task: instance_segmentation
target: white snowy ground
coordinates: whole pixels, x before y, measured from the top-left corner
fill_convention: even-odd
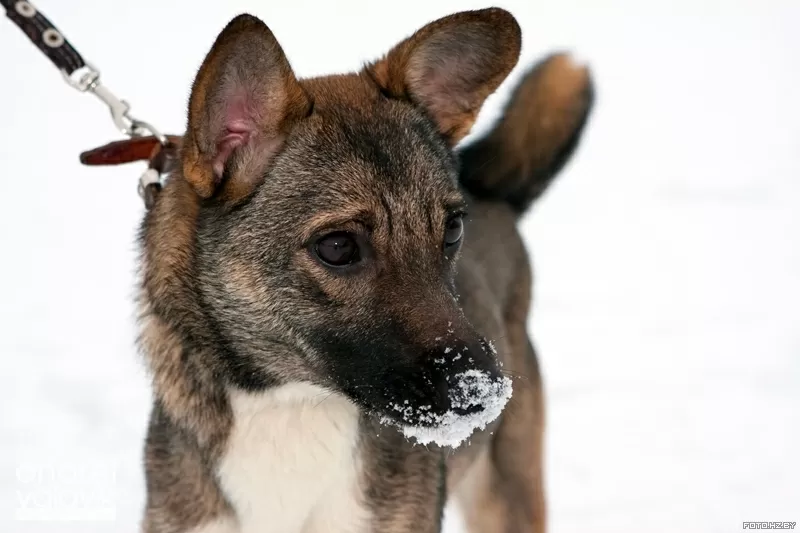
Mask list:
[[[540,350],[548,391],[547,480],[552,532],[734,532],[747,520],[792,521],[800,520],[800,326],[800,99],[800,5],[794,1],[648,1],[510,0],[498,3],[515,11],[525,32],[523,66],[555,48],[575,49],[594,69],[598,93],[597,108],[577,157],[522,225],[537,269],[535,313],[530,326]],[[16,28],[0,20],[0,186],[3,196],[0,211],[0,404],[0,532],[135,532],[143,499],[141,445],[148,407],[148,386],[133,344],[134,234],[143,209],[134,189],[141,166],[89,170],[78,165],[77,154],[116,135],[104,108],[90,96],[73,92]],[[257,13],[271,25],[302,76],[356,67],[430,19],[457,10],[491,5],[477,0],[426,2],[215,2],[139,0],[132,2],[38,0],[37,4],[102,71],[108,86],[133,103],[135,113],[171,132],[183,132],[185,100],[194,71],[220,28],[239,10]],[[24,502],[45,510],[51,497],[98,497],[116,512],[116,522],[33,522],[16,520]],[[488,124],[505,92],[488,102],[481,125]],[[460,531],[458,515],[450,514],[447,533]],[[70,468],[77,470],[81,485],[70,484]]]

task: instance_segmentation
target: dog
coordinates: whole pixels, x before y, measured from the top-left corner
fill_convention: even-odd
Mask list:
[[[475,142],[463,143],[482,106],[515,67],[521,50],[521,30],[514,16],[499,7],[453,14],[428,24],[358,72],[299,80],[269,28],[255,16],[239,15],[221,31],[193,81],[179,163],[141,225],[140,346],[152,378],[154,398],[145,447],[146,503],[142,525],[145,533],[409,533],[440,532],[445,504],[452,498],[460,504],[470,532],[544,532],[546,525],[543,464],[544,406],[542,384],[535,351],[526,331],[533,277],[516,223],[570,159],[582,135],[594,100],[590,72],[563,54],[552,54],[523,75],[495,126]]]

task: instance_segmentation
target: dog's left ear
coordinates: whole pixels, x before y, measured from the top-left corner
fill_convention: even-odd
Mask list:
[[[397,45],[382,59],[366,67],[367,71],[380,87],[383,93],[393,98],[411,101],[425,110],[450,145],[454,145],[469,132],[485,99],[496,90],[518,62],[521,45],[521,32],[518,23],[510,13],[500,8],[491,8],[482,10],[462,12],[442,18],[427,25]]]

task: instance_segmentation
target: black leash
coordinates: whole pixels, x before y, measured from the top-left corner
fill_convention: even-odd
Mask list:
[[[161,189],[163,178],[171,166],[165,163],[159,163],[154,166],[152,162],[164,160],[165,156],[159,154],[170,154],[170,158],[175,159],[175,137],[168,137],[147,122],[137,119],[130,114],[130,105],[125,101],[118,98],[100,83],[100,72],[82,57],[56,27],[37,9],[27,0],[0,0],[0,5],[5,9],[7,17],[22,30],[29,39],[60,71],[65,81],[79,92],[90,92],[106,104],[110,111],[115,126],[132,140],[112,143],[117,149],[114,156],[121,156],[121,151],[129,150],[120,157],[110,158],[100,161],[98,154],[105,154],[102,147],[86,153],[95,155],[95,163],[86,163],[82,154],[82,160],[86,164],[116,164],[145,159],[132,157],[128,143],[135,140],[139,141],[135,146],[141,146],[145,136],[152,139],[155,146],[150,157],[151,166],[140,179],[139,192],[144,199],[147,206],[151,207],[155,200],[155,193]]]
[[[0,0],[0,4],[5,8],[7,17],[20,28],[37,48],[45,54],[58,69],[64,72],[69,76],[86,65],[85,61],[69,42],[65,39],[63,35],[43,14],[39,12],[27,1],[5,0]]]

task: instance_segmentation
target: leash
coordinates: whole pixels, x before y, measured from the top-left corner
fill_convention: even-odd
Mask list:
[[[130,111],[131,107],[126,101],[120,99],[101,83],[99,70],[83,58],[58,29],[27,0],[0,0],[0,5],[5,9],[6,15],[53,64],[61,73],[67,84],[80,92],[93,94],[106,105],[116,128],[129,138],[113,142],[81,153],[80,160],[83,165],[116,165],[139,161],[148,161],[148,168],[140,178],[138,189],[147,209],[152,208],[168,174],[176,168],[181,136],[165,135],[149,123],[133,116]]]

